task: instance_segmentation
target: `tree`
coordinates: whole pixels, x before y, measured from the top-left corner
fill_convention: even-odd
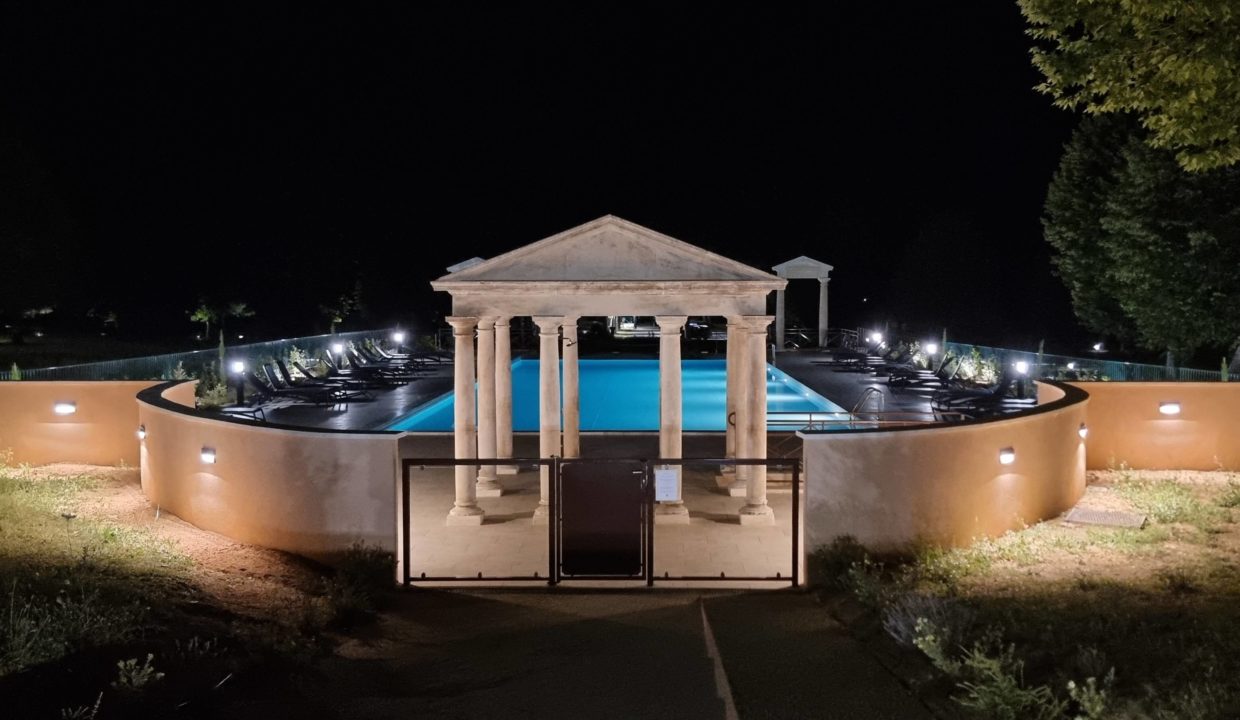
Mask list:
[[[1133,339],[1150,350],[1170,350],[1178,357],[1186,357],[1202,347],[1233,348],[1240,334],[1240,236],[1240,166],[1190,173],[1182,169],[1170,152],[1149,147],[1145,132],[1133,124],[1099,118],[1086,120],[1073,136],[1049,190],[1044,221],[1047,239],[1056,250],[1055,263],[1072,294],[1078,317],[1094,330]]]
[[[333,303],[326,305],[320,305],[320,312],[329,322],[329,332],[334,334],[338,324],[342,323],[348,316],[360,310],[362,288],[360,280],[355,283],[352,291],[340,295]]]
[[[211,323],[218,321],[219,315],[218,310],[204,299],[200,299],[197,308],[190,313],[189,318],[191,322],[200,322],[204,324],[203,338],[210,338]]]
[[[1197,172],[1228,166],[1240,162],[1240,7],[1232,0],[1143,0],[1139,2],[1059,0],[1017,0],[1029,27],[1028,34],[1042,43],[1032,50],[1033,63],[1046,79],[1037,89],[1053,97],[1055,105],[1092,114],[1133,114],[1148,132],[1145,140],[1151,147],[1172,151],[1181,168]]]

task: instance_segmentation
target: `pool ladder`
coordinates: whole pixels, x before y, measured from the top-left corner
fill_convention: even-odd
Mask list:
[[[875,412],[881,414],[885,408],[885,396],[882,391],[878,388],[871,386],[865,389],[849,413],[849,422],[851,426],[860,419],[859,413],[870,399],[874,397],[878,397],[878,408]],[[875,416],[874,420],[880,419]]]

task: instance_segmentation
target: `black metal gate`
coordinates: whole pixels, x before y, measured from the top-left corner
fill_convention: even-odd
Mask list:
[[[544,581],[553,586],[564,580],[643,581],[648,587],[656,581],[772,581],[799,586],[800,484],[800,463],[798,459],[554,459],[509,459],[497,460],[430,458],[420,459],[406,458],[401,461],[401,500],[403,581],[406,586],[415,583]],[[654,548],[655,466],[677,466],[698,465],[787,467],[791,469],[791,576],[725,577],[656,574]],[[549,520],[546,531],[547,551],[547,575],[446,575],[412,577],[410,572],[411,472],[413,468],[495,465],[504,464],[547,468],[549,475]]]

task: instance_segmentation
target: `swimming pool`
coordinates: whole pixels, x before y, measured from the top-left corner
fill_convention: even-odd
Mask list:
[[[579,361],[580,425],[582,431],[657,431],[659,425],[658,360],[636,360],[586,359]],[[687,360],[682,362],[683,410],[683,431],[723,431],[725,426],[726,364],[724,360]],[[842,408],[819,395],[781,371],[767,365],[767,394],[768,412],[843,412]],[[512,364],[513,406],[513,431],[538,432],[538,408],[539,362],[535,359],[519,359]],[[448,393],[389,425],[386,429],[406,431],[451,431],[453,427],[453,393]],[[770,429],[789,429],[786,425],[778,428],[771,424]]]

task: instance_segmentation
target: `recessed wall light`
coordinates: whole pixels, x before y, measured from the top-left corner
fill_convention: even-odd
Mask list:
[[[136,434],[139,440],[144,440],[147,434],[146,429],[144,424],[138,427]]]
[[[54,413],[58,415],[70,415],[76,412],[76,402],[61,401],[55,403],[53,407]]]
[[[201,450],[200,457],[203,463],[210,464],[215,464],[216,460],[216,451],[214,448],[204,447]]]
[[[1081,423],[1079,427],[1078,432],[1079,437],[1083,439],[1087,437],[1088,433],[1088,428],[1085,423]]]
[[[1181,406],[1179,402],[1171,401],[1161,402],[1159,406],[1159,412],[1164,415],[1172,416],[1180,414],[1181,410]]]
[[[1016,455],[1014,449],[1010,447],[999,450],[999,462],[1003,465],[1009,465],[1015,462]]]

